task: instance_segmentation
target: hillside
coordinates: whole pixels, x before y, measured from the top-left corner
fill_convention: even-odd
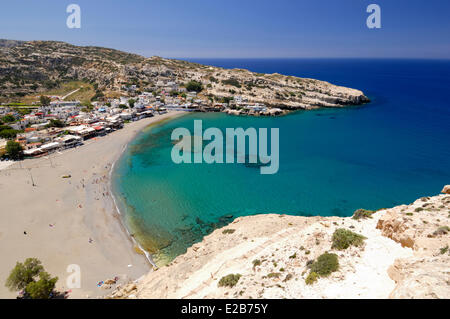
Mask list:
[[[449,226],[450,210],[450,187],[447,186],[443,195],[422,198],[409,205],[404,205],[375,212],[361,211],[352,218],[328,217],[303,217],[280,215],[260,215],[239,218],[226,227],[215,231],[193,246],[167,266],[150,273],[136,282],[115,288],[108,298],[307,298],[450,298],[449,274],[450,250],[450,230]],[[319,256],[325,253],[335,254],[338,265],[334,270],[329,259],[321,264]],[[315,276],[313,272],[322,273],[324,269],[330,272]],[[346,236],[336,236],[343,230]]]
[[[322,107],[338,107],[346,105],[357,105],[367,102],[368,98],[359,90],[338,86],[322,81],[275,74],[260,74],[241,69],[226,69],[182,61],[155,57],[148,58],[138,55],[100,47],[82,47],[56,41],[36,41],[28,42],[8,40],[0,40],[0,99],[4,102],[12,102],[29,95],[49,92],[68,82],[79,81],[94,84],[107,96],[120,94],[123,85],[136,85],[141,91],[153,89],[162,83],[174,82],[181,86],[192,80],[200,81],[204,87],[201,96],[218,101],[238,95],[250,102],[264,103],[268,106],[290,109],[308,109]]]

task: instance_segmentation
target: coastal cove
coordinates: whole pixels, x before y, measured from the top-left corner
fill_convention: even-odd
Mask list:
[[[351,216],[357,208],[378,209],[408,203],[419,197],[437,193],[450,178],[450,150],[447,139],[450,133],[450,106],[444,95],[450,84],[450,61],[392,60],[197,60],[196,62],[230,68],[234,67],[247,68],[256,72],[277,72],[283,74],[314,78],[362,90],[373,100],[370,104],[345,108],[298,111],[282,117],[256,117],[232,116],[221,113],[194,113],[152,126],[141,133],[131,142],[118,162],[112,175],[112,186],[128,229],[142,246],[152,253],[158,266],[164,265],[217,228],[223,227],[239,216],[274,213],[304,216]],[[186,127],[192,131],[194,119],[201,119],[205,127],[217,127],[223,130],[228,127],[280,128],[280,171],[274,176],[259,175],[259,169],[241,164],[173,164],[170,153],[173,144],[169,136],[176,127]]]

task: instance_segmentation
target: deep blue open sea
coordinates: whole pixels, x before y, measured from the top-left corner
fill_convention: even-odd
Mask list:
[[[362,90],[373,101],[363,106],[309,111],[300,111],[281,117],[238,117],[217,113],[194,113],[147,129],[133,141],[117,164],[113,176],[113,188],[129,229],[145,248],[151,251],[158,264],[163,264],[180,254],[211,231],[228,223],[237,216],[270,213],[278,213],[298,215],[349,216],[358,208],[375,209],[409,203],[420,197],[438,194],[444,185],[450,183],[450,61],[405,60],[323,59],[246,60],[242,59],[219,60],[198,59],[190,61],[229,68],[244,68],[263,73],[274,73],[319,79]],[[173,164],[170,154],[173,145],[169,136],[175,127],[185,127],[193,131],[193,119],[202,119],[204,127],[232,128],[239,127],[276,127],[280,129],[280,169],[276,175],[260,175],[259,169],[241,164]]]

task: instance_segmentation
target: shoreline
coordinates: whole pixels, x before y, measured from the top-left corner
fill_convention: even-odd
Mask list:
[[[181,115],[185,113],[174,113],[173,117],[165,118],[150,124],[142,129],[138,132],[131,138],[129,142],[124,145],[122,150],[114,162],[113,162],[109,171],[109,180],[108,184],[109,190],[110,195],[113,201],[116,213],[119,215],[120,222],[130,241],[142,251],[142,252],[147,260],[153,268],[153,269],[158,268],[155,262],[154,262],[150,253],[142,247],[142,246],[134,237],[130,232],[126,223],[124,219],[126,212],[122,213],[117,202],[117,200],[113,190],[112,182],[113,174],[115,167],[116,163],[121,159],[128,147],[129,143],[131,143],[143,130],[162,122],[166,119],[172,119],[178,117],[178,114]]]
[[[450,205],[450,184],[441,193],[431,197],[422,197],[411,203],[369,212],[370,216],[330,217],[311,216],[313,217],[267,214],[239,217],[227,225],[204,237],[202,241],[189,247],[185,253],[175,258],[170,264],[156,272],[151,272],[131,285],[121,286],[106,298],[111,299],[311,299],[381,299],[448,298],[450,291],[447,283],[450,239],[441,217],[447,216]],[[337,269],[308,283],[308,276],[312,271],[308,265],[326,252],[334,253],[338,261]],[[364,236],[361,244],[351,244],[347,247],[334,247],[337,230],[346,230]],[[235,285],[222,287],[219,282],[231,274],[239,274]]]
[[[70,291],[69,298],[93,298],[106,295],[112,287],[97,287],[97,283],[110,278],[119,277],[118,283],[124,283],[141,277],[149,271],[149,261],[135,249],[136,244],[122,220],[121,213],[115,205],[115,199],[111,189],[112,170],[129,144],[142,130],[163,120],[170,119],[185,114],[180,112],[171,112],[128,124],[122,129],[106,136],[89,140],[82,146],[52,154],[43,158],[29,159],[16,163],[0,171],[0,199],[4,205],[0,216],[0,255],[4,256],[0,265],[0,298],[14,298],[17,294],[8,290],[3,284],[16,262],[32,257],[39,258],[50,274],[59,278],[56,289],[62,292]],[[81,270],[81,288],[68,289],[66,281],[71,274],[66,271],[68,266],[73,264],[79,265]],[[71,174],[72,178],[64,179],[60,176]],[[31,177],[35,181],[36,187],[31,186]]]

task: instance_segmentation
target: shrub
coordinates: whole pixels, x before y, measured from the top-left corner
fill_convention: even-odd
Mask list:
[[[238,282],[241,276],[240,274],[230,274],[221,278],[218,284],[219,287],[234,287]]]
[[[252,264],[253,262],[253,268],[254,268],[261,265],[261,261],[258,259],[254,260],[253,260]]]
[[[224,234],[233,234],[235,231],[235,229],[226,229],[221,232]]]
[[[346,229],[337,229],[334,233],[332,239],[333,245],[332,243],[332,248],[334,249],[343,250],[348,248],[351,246],[360,246],[364,243],[364,239],[366,239],[367,238],[363,236]]]
[[[338,256],[335,254],[329,253],[325,253],[320,256],[317,259],[311,266],[311,273],[316,273],[321,276],[325,277],[330,275],[333,272],[337,271],[339,267]]]
[[[442,255],[446,253],[449,249],[449,248],[448,244],[447,246],[440,249],[440,254]]]
[[[279,278],[281,274],[280,273],[276,273],[272,272],[273,273],[269,273],[267,276],[267,278]]]
[[[307,277],[305,280],[305,281],[307,285],[311,285],[318,280],[319,275],[315,272],[311,272]]]
[[[420,212],[424,210],[424,208],[420,207],[417,208],[413,211],[417,212]]]
[[[449,233],[450,231],[450,227],[446,226],[441,226],[443,227],[440,227],[432,234],[437,235],[444,235]]]
[[[355,211],[352,217],[352,218],[356,220],[368,218],[372,218],[372,213],[373,215],[374,211],[363,209],[359,209]]]
[[[222,84],[227,85],[236,86],[234,87],[241,88],[241,85],[238,80],[234,78],[229,78],[231,79],[222,80]]]

